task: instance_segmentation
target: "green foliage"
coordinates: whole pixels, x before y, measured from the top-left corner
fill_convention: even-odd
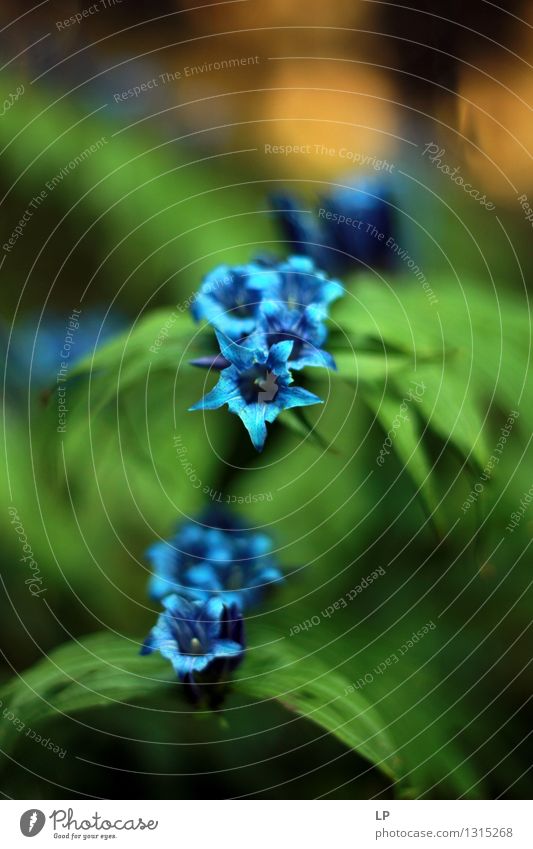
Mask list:
[[[438,302],[430,303],[418,280],[391,272],[384,278],[357,275],[346,283],[346,296],[334,307],[328,348],[337,360],[338,372],[309,369],[297,378],[327,401],[302,413],[287,410],[270,430],[267,463],[250,449],[240,421],[223,410],[203,415],[186,412],[214,382],[214,376],[188,365],[190,359],[213,351],[212,333],[193,323],[187,308],[203,274],[219,262],[243,262],[275,242],[256,165],[246,180],[234,170],[232,154],[214,157],[175,141],[163,144],[136,130],[121,133],[104,110],[88,118],[63,100],[52,105],[30,90],[0,122],[0,138],[10,173],[7,220],[17,222],[31,196],[96,139],[107,138],[97,153],[85,159],[48,195],[46,215],[34,217],[9,260],[14,304],[26,279],[23,260],[40,250],[57,224],[37,271],[40,295],[56,267],[62,271],[51,297],[78,297],[88,283],[87,299],[113,299],[133,317],[130,329],[70,371],[67,386],[69,412],[66,433],[57,434],[57,397],[50,392],[47,407],[32,395],[28,409],[8,399],[3,433],[7,463],[0,477],[4,583],[8,596],[2,624],[11,678],[0,692],[2,707],[33,728],[65,715],[81,722],[86,711],[173,700],[172,722],[161,729],[171,742],[178,722],[186,742],[193,740],[203,716],[187,714],[170,666],[158,656],[138,657],[139,640],[109,634],[147,633],[154,613],[142,608],[148,571],[141,552],[156,538],[168,536],[176,519],[217,503],[243,503],[250,522],[274,528],[288,578],[278,610],[268,612],[268,628],[249,618],[251,646],[220,716],[230,715],[237,697],[250,735],[261,741],[263,710],[276,703],[290,729],[299,724],[361,756],[403,795],[480,797],[514,784],[523,769],[521,716],[509,723],[529,695],[527,630],[531,605],[525,549],[532,535],[529,516],[498,548],[510,515],[531,485],[528,414],[533,407],[532,384],[528,373],[530,329],[528,312],[518,294],[508,294],[505,264],[495,285],[470,256],[475,275],[452,277],[441,271],[430,280]],[[6,514],[15,504],[46,582],[48,607],[28,597],[19,545]],[[460,505],[484,472],[505,419],[514,410],[521,411],[501,461],[474,509],[464,516]],[[327,622],[322,612],[379,566],[388,573]],[[438,626],[386,673],[374,673],[429,619]],[[20,739],[13,721],[0,717],[0,746],[9,753]],[[290,624],[320,614],[320,626],[289,638]],[[439,222],[448,250],[463,251],[456,231]],[[45,650],[63,642],[65,629],[74,638],[36,663],[34,642]],[[135,717],[137,738],[149,740],[151,728],[145,717]],[[353,682],[372,672],[372,683],[354,691]],[[31,625],[27,632],[12,611],[20,609]],[[428,516],[439,532],[438,543],[427,530]],[[498,241],[483,247],[495,254]],[[95,628],[106,632],[79,638]]]
[[[498,413],[508,415],[522,405],[526,408],[533,402],[533,385],[528,375],[529,319],[519,300],[469,282],[466,288],[456,280],[441,278],[433,283],[439,297],[438,304],[429,302],[420,286],[406,279],[396,278],[391,286],[378,285],[374,279],[363,279],[353,282],[353,293],[339,309],[339,325],[344,339],[351,340],[352,351],[342,350],[337,357],[339,368],[338,376],[354,384],[391,439],[392,446],[413,478],[431,513],[436,513],[439,503],[432,478],[432,465],[424,444],[427,430],[434,432],[444,444],[442,450],[456,450],[464,463],[480,473],[489,459]]]
[[[196,146],[170,141],[162,143],[147,135],[120,131],[120,127],[109,116],[109,108],[90,113],[81,111],[64,98],[51,103],[29,87],[23,98],[1,119],[0,136],[4,165],[16,178],[9,187],[5,203],[15,202],[11,215],[16,222],[24,209],[16,202],[19,196],[26,205],[37,192],[45,191],[48,216],[38,216],[29,224],[25,239],[40,226],[37,242],[53,250],[54,242],[70,233],[72,261],[84,263],[84,283],[77,295],[88,285],[87,273],[90,269],[89,298],[95,286],[116,297],[125,287],[129,308],[134,303],[146,303],[147,295],[161,301],[173,296],[185,299],[196,289],[203,274],[219,263],[245,261],[254,249],[265,250],[274,237],[269,215],[256,214],[260,189],[243,183],[233,171],[232,154],[201,154]],[[98,263],[94,262],[91,245],[98,244]]]
[[[173,678],[169,664],[158,657],[147,659],[136,656],[140,645],[131,640],[98,633],[78,643],[69,643],[55,651],[0,692],[0,700],[16,719],[28,725],[59,715],[72,715],[89,708],[112,706],[117,702],[129,704],[141,698],[145,699],[164,689],[181,687]],[[274,633],[255,627],[254,632],[257,645],[251,649],[244,673],[238,683],[240,691],[255,699],[275,699],[290,711],[303,716],[335,736],[369,760],[392,779],[398,778],[394,755],[395,747],[376,710],[361,696],[348,700],[342,698],[347,682],[339,672],[329,669],[315,656],[302,656],[286,639],[281,646]],[[15,745],[18,735],[16,723],[8,720],[0,724],[0,747],[7,752]],[[188,716],[175,721],[194,721],[194,716]]]

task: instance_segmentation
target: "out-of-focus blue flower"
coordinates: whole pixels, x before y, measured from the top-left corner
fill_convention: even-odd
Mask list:
[[[380,180],[366,178],[335,189],[320,198],[318,208],[311,212],[303,208],[306,204],[290,196],[277,195],[272,198],[271,203],[286,238],[295,252],[310,257],[321,267],[332,273],[342,273],[360,266],[380,267],[390,263],[391,253],[385,244],[390,235],[394,236],[394,218],[391,192]]]
[[[242,661],[245,646],[243,620],[237,605],[226,605],[219,596],[205,602],[199,601],[192,602],[173,593],[162,601],[164,610],[160,615],[156,624],[151,630],[141,650],[141,654],[146,655],[158,651],[171,662],[178,677],[181,681],[192,685],[194,694],[198,675],[209,676],[209,683],[220,681]]]
[[[196,320],[204,319],[231,339],[236,341],[250,334],[255,328],[258,311],[264,292],[270,281],[269,273],[262,264],[252,262],[243,266],[231,267],[224,265],[219,266],[206,276],[191,307],[192,314]]]
[[[340,255],[340,264],[345,267],[347,263],[353,264],[352,256],[358,261],[372,267],[388,264],[391,254],[385,243],[392,234],[394,228],[392,198],[389,190],[379,181],[364,180],[347,187],[341,187],[322,199],[321,207],[325,210],[323,218],[327,240],[327,244],[337,248],[349,256]],[[349,222],[350,218],[359,220],[356,228]]]
[[[36,316],[27,316],[15,326],[11,338],[9,357],[9,371],[17,380],[20,387],[28,383],[31,366],[31,381],[33,386],[42,389],[52,385],[63,364],[69,369],[84,357],[109,340],[124,328],[123,317],[107,315],[104,320],[104,313],[94,309],[85,312],[67,313],[65,317],[60,317],[56,314],[41,320]]]
[[[246,347],[232,342],[221,334],[217,333],[221,353],[231,365],[221,372],[216,387],[200,401],[191,407],[190,410],[200,410],[215,409],[227,404],[230,411],[238,415],[248,431],[254,446],[258,451],[262,450],[267,434],[266,422],[273,422],[282,410],[296,407],[305,406],[323,402],[316,395],[300,387],[292,387],[293,378],[287,365],[293,346],[293,342],[285,341],[274,345],[266,352],[260,348]]]
[[[336,266],[330,251],[325,243],[325,233],[318,223],[314,210],[304,209],[304,201],[295,196],[277,194],[270,197],[270,203],[283,235],[290,246],[290,250],[299,255],[310,257],[322,268],[330,269]]]
[[[324,234],[315,216],[314,211],[305,208],[306,204],[300,199],[291,195],[275,194],[270,197],[270,203],[275,215],[281,226],[282,232],[292,251],[299,255],[304,255],[313,259],[320,268],[328,269],[332,267],[330,252],[324,244]]]
[[[288,362],[290,369],[300,370],[307,366],[317,366],[336,369],[334,360],[330,353],[321,348],[327,338],[327,329],[323,319],[323,307],[313,304],[300,308],[289,308],[284,303],[270,301],[263,303],[256,330],[249,341],[267,350],[273,345],[287,340],[294,343]]]
[[[272,542],[269,536],[249,529],[241,521],[221,512],[210,512],[202,522],[183,521],[172,539],[155,543],[147,550],[146,555],[153,569],[149,585],[149,591],[152,598],[159,600],[174,592],[193,600],[207,600],[217,593],[227,605],[236,604],[242,609],[260,601],[268,587],[284,579],[271,553]]]

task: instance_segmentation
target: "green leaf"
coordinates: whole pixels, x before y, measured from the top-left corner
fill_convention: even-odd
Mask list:
[[[470,464],[483,468],[489,456],[489,451],[487,441],[485,417],[487,412],[483,397],[475,384],[475,378],[472,378],[472,387],[465,383],[462,375],[452,361],[443,374],[437,367],[423,366],[416,371],[416,379],[426,387],[420,397],[418,408],[431,429],[441,437],[445,442],[450,441]]]
[[[139,656],[140,642],[96,633],[76,643],[68,643],[54,650],[45,658],[7,684],[0,692],[0,700],[4,709],[13,714],[16,720],[30,726],[59,714],[71,715],[85,709],[111,706],[121,701],[126,702],[152,694],[163,686],[178,686],[173,678],[171,666],[156,655],[148,665],[145,658]],[[0,725],[0,749],[8,753],[15,745],[19,735],[15,723],[4,717]]]
[[[237,162],[248,155],[244,145],[235,144],[235,150],[217,154],[203,153],[185,139],[180,143],[175,139],[157,144],[145,124],[128,133],[106,103],[89,115],[71,99],[57,98],[44,87],[34,85],[0,121],[0,141],[6,166],[18,177],[9,194],[17,191],[25,203],[39,187],[64,210],[66,226],[79,227],[82,247],[96,243],[105,259],[105,270],[111,269],[128,281],[128,295],[139,291],[141,304],[145,299],[147,285],[153,290],[153,281],[164,281],[182,293],[184,302],[197,287],[201,276],[221,261],[248,261],[250,251],[260,244],[267,245],[274,236],[272,216],[258,212],[258,188],[240,178]],[[45,188],[57,174],[59,182],[54,189]],[[236,226],[239,245],[234,247]]]
[[[158,656],[138,657],[140,642],[106,634],[98,634],[58,648],[0,691],[0,701],[7,712],[26,725],[49,719],[58,714],[71,715],[90,708],[103,708],[147,698],[165,688],[179,688],[169,664]],[[253,628],[255,647],[249,651],[240,679],[234,686],[254,699],[274,699],[291,711],[315,723],[369,760],[390,778],[399,778],[395,754],[395,745],[384,729],[377,711],[361,695],[346,697],[348,682],[340,672],[325,665],[315,654],[306,655],[288,638],[279,639],[276,633],[260,628]],[[0,749],[10,752],[16,743],[19,733],[14,722],[4,718],[0,725]]]
[[[397,780],[401,778],[400,761],[396,754],[397,747],[377,709],[360,693],[354,690],[349,681],[339,669],[332,668],[322,660],[317,652],[302,655],[302,646],[290,637],[279,638],[276,632],[262,626],[253,630],[254,644],[250,649],[247,663],[243,665],[239,687],[253,697],[261,699],[275,699],[292,712],[315,723],[336,737],[347,746],[364,757],[391,779]]]
[[[475,283],[443,278],[431,282],[439,302],[430,304],[420,287],[409,278],[396,277],[390,287],[377,284],[374,279],[359,278],[357,282],[357,298],[346,298],[339,310],[338,323],[357,351],[373,347],[377,350],[397,352],[370,356],[356,353],[355,358],[343,348],[332,352],[338,361],[340,377],[350,375],[357,381],[357,358],[368,357],[369,363],[363,359],[360,379],[378,386],[387,384],[386,393],[403,396],[411,380],[425,382],[426,390],[420,399],[418,410],[431,430],[459,450],[462,457],[482,468],[490,456],[487,423],[491,422],[493,407],[508,414],[520,404],[533,403],[533,382],[528,376],[529,327],[527,310],[514,298]],[[350,356],[356,361],[350,366]]]
[[[177,309],[169,308],[154,311],[140,320],[130,329],[96,350],[95,354],[86,357],[73,368],[68,380],[77,380],[81,377],[90,377],[93,384],[91,392],[100,408],[116,396],[117,390],[122,392],[136,384],[143,385],[149,375],[166,370],[188,369],[187,361],[197,353],[197,348],[192,345],[197,333],[193,320],[188,313],[181,313]]]
[[[312,443],[321,451],[325,451],[331,453],[338,453],[334,447],[328,442],[312,424],[302,410],[298,408],[293,408],[284,411],[279,415],[277,420],[284,426],[306,440]]]
[[[390,396],[381,395],[366,389],[362,394],[363,398],[382,425],[386,434],[390,434],[391,447],[398,455],[417,487],[417,492],[422,499],[431,520],[435,526],[442,530],[438,516],[438,510],[439,502],[434,488],[432,474],[432,467],[426,451],[416,415],[414,410],[407,410],[405,414],[400,417],[400,406],[402,402]]]
[[[393,375],[409,370],[412,365],[412,361],[408,356],[401,354],[385,354],[381,352],[360,352],[354,349],[353,351],[335,351],[334,356],[337,367],[337,372],[332,372],[333,377],[337,377],[354,382],[367,382],[372,383],[385,380]]]

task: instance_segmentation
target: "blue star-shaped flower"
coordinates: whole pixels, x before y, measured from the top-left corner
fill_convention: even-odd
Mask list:
[[[174,594],[163,600],[164,611],[160,615],[156,624],[151,630],[141,650],[141,654],[146,655],[158,651],[170,661],[179,679],[194,686],[197,680],[195,676],[209,674],[210,684],[221,679],[241,662],[245,647],[243,622],[241,613],[235,605],[226,605],[219,596],[204,602],[199,601],[193,602]]]
[[[196,320],[205,319],[229,338],[236,341],[250,334],[255,328],[257,315],[264,291],[270,284],[269,272],[260,264],[252,262],[246,265],[231,268],[225,265],[219,266],[205,277],[191,309],[193,315]]]
[[[266,422],[273,422],[282,410],[323,402],[316,395],[300,387],[291,386],[293,379],[287,364],[294,342],[286,341],[275,344],[266,353],[262,348],[239,346],[217,332],[221,353],[230,365],[220,373],[219,380],[214,389],[189,410],[217,409],[226,404],[231,412],[239,416],[248,431],[254,447],[261,452],[267,435]]]
[[[189,521],[182,522],[172,540],[154,543],[145,553],[153,569],[149,590],[152,598],[161,599],[174,592],[194,600],[206,600],[218,593],[226,604],[237,604],[241,609],[260,600],[268,586],[284,579],[271,554],[272,541],[267,535],[250,530],[228,514],[216,511],[208,514],[202,524]]]

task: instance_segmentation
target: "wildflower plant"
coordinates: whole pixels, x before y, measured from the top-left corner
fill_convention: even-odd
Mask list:
[[[291,257],[286,261],[255,261],[248,266],[232,269],[222,266],[206,278],[192,307],[194,318],[207,318],[214,328],[220,352],[211,359],[193,361],[197,365],[205,365],[221,370],[218,385],[192,407],[190,411],[217,409],[227,403],[229,411],[240,417],[250,436],[253,445],[259,452],[263,449],[267,434],[266,424],[273,422],[283,410],[321,403],[321,399],[303,387],[294,386],[293,370],[300,371],[307,366],[335,369],[334,357],[323,348],[328,336],[326,321],[330,305],[343,295],[343,286],[337,281],[331,280],[307,257]]]
[[[187,695],[197,706],[220,707],[231,686],[236,696],[224,712],[231,769],[250,755],[263,765],[294,727],[318,726],[296,740],[334,740],[370,761],[370,792],[454,795],[481,794],[486,775],[498,793],[527,792],[527,752],[515,759],[530,729],[523,720],[523,681],[513,685],[514,665],[501,665],[501,639],[486,633],[482,651],[465,656],[463,643],[508,608],[506,643],[520,645],[527,608],[523,566],[528,522],[508,524],[528,487],[526,453],[533,392],[528,366],[530,326],[522,274],[512,274],[513,256],[486,219],[474,230],[495,277],[473,280],[472,244],[456,244],[453,276],[443,269],[440,235],[446,234],[446,250],[472,212],[458,195],[437,203],[424,180],[402,180],[402,191],[416,192],[405,209],[431,211],[436,251],[410,215],[403,217],[410,245],[418,243],[439,307],[429,300],[422,268],[404,261],[400,275],[391,264],[385,283],[371,270],[388,264],[388,235],[394,236],[390,187],[377,180],[324,190],[312,209],[289,190],[275,202],[278,256],[242,260],[235,245],[235,220],[239,220],[239,244],[267,244],[263,215],[229,215],[218,163],[212,176],[178,144],[157,149],[135,141],[136,129],[117,135],[53,197],[72,210],[72,187],[90,192],[90,218],[107,226],[86,229],[84,239],[108,238],[118,280],[129,280],[120,303],[138,286],[129,329],[106,345],[84,306],[67,363],[68,427],[58,434],[57,370],[71,308],[71,261],[50,291],[56,306],[67,299],[49,336],[33,317],[28,336],[24,316],[41,286],[26,287],[24,255],[37,219],[4,265],[5,281],[21,295],[14,331],[0,327],[7,372],[5,510],[5,589],[24,609],[29,641],[13,616],[4,617],[7,650],[1,692],[0,748],[6,753],[59,713],[52,737],[92,725],[74,717],[95,707],[126,712],[127,747],[141,774],[151,775],[161,756],[144,758],[153,730],[157,751],[182,752],[219,739],[210,732],[223,723],[213,716],[190,716],[173,697]],[[86,147],[88,126],[60,104],[35,116],[39,86],[1,120],[7,166],[44,186],[56,167]],[[251,464],[259,489],[276,491],[274,504],[250,500],[256,523],[279,519],[300,563],[298,593],[286,597],[282,570],[271,538],[232,515],[197,515],[202,499],[243,493],[243,444],[249,437],[267,462]],[[176,502],[184,521],[148,548],[150,613],[135,601],[138,575],[121,551],[144,545],[138,514],[160,529],[172,523]],[[220,249],[235,252],[231,261],[182,291],[183,272]],[[21,671],[48,621],[74,637]],[[173,285],[181,307],[148,307],[146,279]],[[310,431],[293,425],[319,409],[328,384],[328,411],[317,455]],[[19,397],[8,398],[14,368],[21,390],[50,389],[25,419]],[[198,413],[223,406],[215,451],[209,451]],[[103,786],[82,782],[77,791],[107,795],[110,770],[91,770]],[[364,787],[356,761],[346,757],[347,791]],[[24,589],[39,564],[45,607]],[[303,780],[297,745],[290,769],[274,778]],[[109,763],[87,750],[93,740],[73,737],[72,752]],[[177,425],[187,450],[178,463],[169,436]],[[88,289],[110,292],[105,262]],[[82,587],[96,617],[90,619],[71,596]],[[265,208],[254,180],[238,196]],[[486,513],[478,481],[499,488]],[[83,545],[95,539],[103,569],[95,569]],[[23,209],[28,200],[26,179],[12,186]],[[200,490],[184,475],[185,455],[201,480]],[[267,428],[278,436],[279,455],[270,458]],[[79,633],[97,617],[107,625],[101,633]],[[425,388],[405,412],[405,400],[412,384]],[[26,768],[8,770],[9,795]],[[208,198],[213,240],[201,226]],[[494,763],[505,763],[505,778],[495,785]],[[214,744],[204,767],[217,766]],[[228,452],[228,467],[223,470],[218,447]],[[381,445],[395,458],[380,463]],[[332,789],[314,782],[313,794]],[[175,765],[168,763],[175,796]],[[105,123],[93,138],[110,133]],[[234,786],[250,796],[255,787]]]
[[[230,364],[220,374],[217,386],[189,410],[213,410],[227,404],[229,411],[240,417],[250,436],[253,445],[259,452],[263,449],[267,435],[266,422],[273,422],[283,410],[321,403],[321,399],[304,388],[292,385],[293,379],[288,362],[294,344],[293,340],[249,347],[232,343],[217,333],[222,355]]]
[[[260,603],[268,590],[283,580],[283,575],[272,552],[273,544],[271,537],[266,534],[248,529],[242,520],[232,514],[219,511],[209,513],[198,521],[186,520],[180,522],[172,539],[153,543],[145,553],[153,571],[149,586],[149,595],[159,601],[173,592],[193,600],[208,600],[218,593],[226,604],[237,604],[242,610]]]
[[[226,603],[217,595],[206,601],[191,601],[173,593],[162,600],[164,611],[160,614],[156,625],[152,628],[141,649],[141,654],[146,655],[157,651],[166,659],[170,661],[180,682],[190,685],[189,696],[196,701],[201,697],[197,682],[220,683],[242,662],[245,646],[242,613],[236,603]]]
[[[283,581],[283,575],[272,553],[273,542],[268,535],[249,529],[241,519],[226,511],[211,511],[198,521],[186,520],[180,523],[172,540],[156,542],[145,552],[153,570],[149,583],[149,595],[160,602],[164,609],[145,641],[141,650],[142,655],[158,652],[171,663],[180,681],[189,685],[188,697],[197,704],[202,698],[201,683],[223,684],[243,659],[245,648],[243,612],[250,606],[259,604],[272,586]],[[219,687],[216,698],[224,696]]]
[[[330,305],[344,294],[340,282],[329,279],[308,257],[291,257],[285,261],[262,259],[237,267],[220,266],[205,277],[190,310],[196,320],[206,319],[213,328],[220,352],[213,357],[199,358],[192,363],[218,371],[218,383],[189,410],[215,410],[225,405],[242,420],[254,447],[262,452],[267,436],[267,423],[272,423],[282,411],[323,403],[317,395],[294,383],[293,371],[299,372],[308,366],[336,369],[332,355],[323,347],[329,337],[326,322]],[[249,605],[260,602],[267,588],[282,581],[282,574],[271,553],[271,541],[266,535],[253,532],[226,514],[218,527],[215,515],[204,522],[183,521],[171,540],[154,543],[146,553],[153,570],[148,591],[165,608],[144,644],[142,654],[157,652],[171,662],[180,680],[191,685],[190,692],[200,699],[198,686],[208,672],[211,682],[224,678],[242,659],[244,648],[242,613]]]

